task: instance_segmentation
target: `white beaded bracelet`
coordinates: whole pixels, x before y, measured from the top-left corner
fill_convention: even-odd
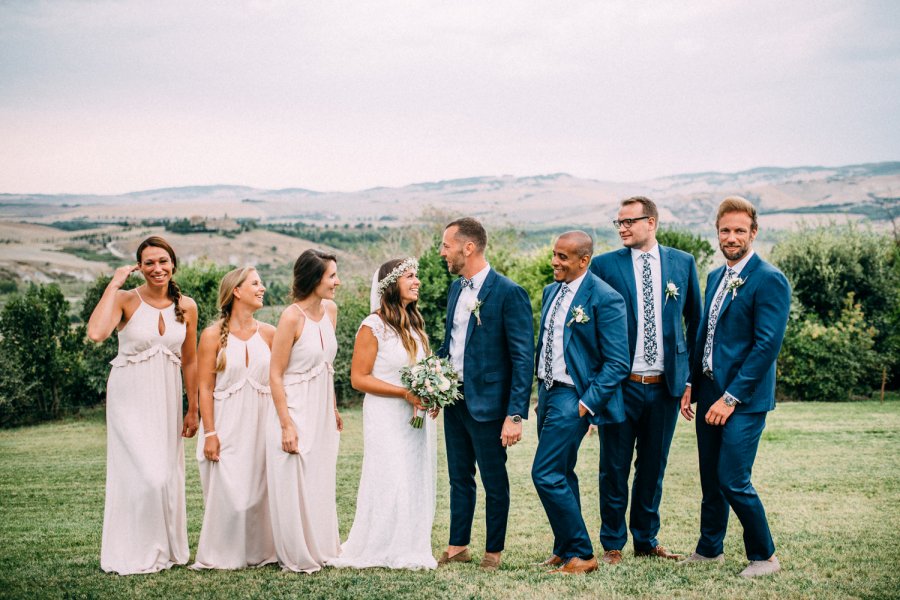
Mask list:
[[[210,432],[205,432],[204,437],[207,438],[208,438],[218,434],[217,433],[216,431],[208,431]]]

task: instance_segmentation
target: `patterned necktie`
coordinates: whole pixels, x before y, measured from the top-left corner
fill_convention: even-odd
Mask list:
[[[472,290],[476,289],[474,287],[474,280],[463,277],[460,277],[461,290],[463,290],[467,288],[467,287],[472,289]]]
[[[639,256],[643,260],[642,277],[643,311],[644,325],[644,341],[643,345],[644,357],[645,362],[649,365],[653,365],[657,357],[657,336],[655,319],[654,300],[650,261],[651,255],[648,253],[644,253]]]
[[[736,276],[736,272],[732,268],[727,268],[723,285],[716,297],[711,307],[708,322],[708,327],[702,360],[703,373],[711,373],[710,360],[715,329],[722,303],[729,286],[729,282]]]
[[[569,286],[565,283],[563,283],[558,294],[547,323],[547,332],[544,350],[544,371],[543,375],[544,385],[547,390],[551,389],[553,382],[553,344],[555,325],[555,318],[564,298],[569,290]]]

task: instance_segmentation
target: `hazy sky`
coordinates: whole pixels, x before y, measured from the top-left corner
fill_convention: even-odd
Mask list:
[[[0,192],[113,193],[169,186],[227,183],[269,188],[302,187],[323,190],[349,190],[478,175],[567,173],[594,179],[629,181],[682,172],[740,170],[757,166],[835,165],[900,159],[900,2],[839,0],[640,2],[631,0],[321,1],[0,1]]]

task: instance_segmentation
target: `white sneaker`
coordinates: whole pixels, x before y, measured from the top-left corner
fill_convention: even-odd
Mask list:
[[[715,562],[724,563],[724,554],[720,554],[714,557],[708,557],[701,555],[696,552],[694,552],[689,556],[676,564],[683,565],[696,563]]]
[[[780,564],[777,558],[773,555],[770,559],[766,560],[750,561],[750,563],[740,574],[740,576],[748,578],[771,575],[780,571]]]

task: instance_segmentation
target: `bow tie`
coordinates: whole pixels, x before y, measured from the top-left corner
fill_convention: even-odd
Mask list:
[[[460,279],[461,289],[470,288],[474,291],[475,287],[474,286],[474,280],[463,277],[460,277]]]

